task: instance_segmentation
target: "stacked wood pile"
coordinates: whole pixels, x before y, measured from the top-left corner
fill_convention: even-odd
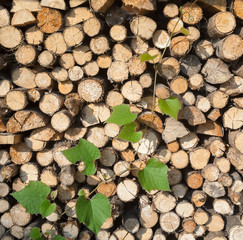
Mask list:
[[[243,0],[202,0],[193,2],[181,1],[97,0],[14,0],[1,2],[0,16],[0,166],[0,240],[27,239],[31,227],[40,226],[43,232],[50,229],[65,235],[67,239],[94,239],[93,234],[83,225],[78,223],[73,207],[80,189],[90,192],[105,177],[116,174],[115,180],[101,186],[97,191],[109,197],[112,207],[112,217],[105,222],[95,239],[155,239],[172,239],[241,240],[243,235],[243,218],[242,213],[243,191],[243,94]],[[177,96],[182,106],[177,120],[162,114],[157,107],[155,115],[156,124],[151,123],[142,140],[142,144],[131,144],[117,138],[120,130],[118,125],[105,122],[114,106],[124,103],[131,105],[131,111],[138,112],[141,131],[148,120],[145,116],[151,114],[154,76],[153,64],[158,62],[172,32],[176,33],[171,41],[160,66],[155,92],[157,98],[166,99],[171,96]],[[26,213],[22,206],[16,203],[9,193],[21,190],[31,180],[39,180],[57,191],[56,201],[58,206],[54,213],[43,219]],[[134,170],[145,163],[152,155],[169,166],[169,181],[172,192],[158,191],[144,192],[135,177],[138,171]],[[83,166],[71,164],[60,152],[75,145],[80,138],[85,138],[101,150],[97,174],[86,177],[82,174]],[[147,52],[158,57],[147,63],[140,63],[139,55]],[[188,36],[181,34],[180,29],[184,26],[189,32]],[[133,171],[123,172],[132,161]],[[53,226],[63,211],[67,213]],[[185,13],[180,20],[180,6]]]

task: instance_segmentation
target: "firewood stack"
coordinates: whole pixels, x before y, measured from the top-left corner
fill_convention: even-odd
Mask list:
[[[89,192],[103,180],[116,174],[115,180],[100,186],[97,191],[109,197],[112,208],[112,218],[107,219],[96,238],[104,240],[123,239],[129,240],[136,239],[170,239],[241,240],[243,235],[242,196],[243,184],[243,94],[243,0],[199,0],[195,2],[159,0],[105,0],[101,1],[91,0],[14,0],[1,2],[0,11],[0,155],[0,240],[28,239],[30,229],[38,225],[44,232],[50,229],[63,235],[68,239],[94,239],[93,234],[83,225],[79,223],[73,207],[80,189]],[[146,114],[151,114],[154,77],[153,65],[159,62],[162,52],[166,47],[172,33],[174,33],[158,69],[159,74],[155,88],[156,98],[165,99],[173,95],[178,98],[182,107],[177,120],[163,114],[155,107],[156,124],[151,124],[143,136],[142,144],[132,144],[117,138],[120,128],[117,124],[105,123],[114,107],[123,103],[130,104],[132,112],[139,113],[140,128],[142,132],[147,121]],[[14,200],[10,193],[21,189],[33,180],[41,181],[57,191],[56,202],[58,206],[54,213],[43,219],[25,212],[24,208]],[[155,157],[170,167],[168,174],[171,192],[161,191],[144,192],[136,179],[137,169],[151,157]],[[80,138],[85,138],[99,148],[101,152],[96,175],[83,176],[83,165],[72,165],[60,152],[76,145]],[[153,60],[141,64],[139,54],[159,55]],[[179,32],[182,26],[190,32],[188,36]],[[123,171],[131,162],[132,171]],[[63,211],[64,216],[53,226]],[[179,19],[181,10],[184,16]]]

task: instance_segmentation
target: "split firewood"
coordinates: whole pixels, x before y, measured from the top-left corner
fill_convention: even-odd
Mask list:
[[[172,38],[170,45],[170,50],[171,56],[179,58],[185,56],[190,50],[190,45],[189,40],[185,37],[187,36],[180,36]]]
[[[243,116],[243,110],[235,107],[231,107],[224,113],[223,118],[223,122],[225,127],[232,129],[236,129],[240,128],[243,124],[243,120],[242,122]]]
[[[236,16],[240,19],[242,20],[243,19],[242,8],[241,10],[242,6],[241,8],[242,4],[242,0],[234,0],[234,1],[231,5],[231,9]]]
[[[148,42],[142,38],[138,37],[136,37],[133,39],[132,40],[130,44],[131,49],[137,54],[142,54],[148,51],[148,46],[149,48]]]
[[[11,21],[11,25],[14,26],[21,27],[25,26],[30,25],[36,22],[36,19],[32,13],[27,9],[21,9],[14,13],[14,14]]]
[[[67,46],[62,33],[53,33],[46,38],[45,42],[45,46],[47,50],[54,54],[60,55],[66,52],[67,48]]]
[[[134,1],[128,0],[124,0],[122,1],[124,5],[122,7],[125,11],[133,13],[137,13],[135,14],[139,15],[156,10],[157,8],[156,1],[152,0],[153,1],[147,0],[142,0]]]
[[[0,6],[0,12],[1,16],[0,21],[0,27],[4,27],[10,25],[10,15],[8,10],[2,6]]]
[[[42,7],[46,7],[53,8],[57,9],[64,10],[66,9],[66,5],[64,0],[57,0],[59,1],[53,0],[41,0],[41,3],[40,3]]]

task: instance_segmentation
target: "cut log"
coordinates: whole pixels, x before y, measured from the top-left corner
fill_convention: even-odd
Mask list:
[[[193,149],[193,150],[189,152],[189,157],[192,168],[197,170],[202,169],[207,165],[210,157],[210,153],[207,149],[200,147],[199,148]]]
[[[13,87],[10,80],[9,81],[7,77],[3,75],[4,76],[0,76],[0,87],[1,85],[0,93],[0,97],[5,97],[6,95]]]
[[[199,142],[199,138],[198,137],[195,133],[191,132],[190,133],[183,137],[179,140],[181,147],[185,150],[189,150],[197,146],[198,142]]]
[[[161,214],[159,219],[160,225],[163,231],[168,232],[166,233],[171,233],[173,232],[179,227],[180,223],[180,219],[178,215],[176,213],[172,212],[166,212],[168,213]]]
[[[171,161],[172,165],[178,169],[182,169],[186,167],[188,165],[189,161],[188,156],[186,152],[182,150],[179,151],[172,154]]]
[[[209,218],[209,216],[207,212],[200,208],[198,208],[195,213],[193,217],[194,220],[196,224],[201,225],[203,225],[207,223]]]
[[[240,152],[243,153],[242,143],[243,139],[243,132],[238,130],[239,131],[233,131],[229,132],[228,139],[229,137],[229,144],[234,147]]]
[[[58,165],[58,166],[62,168],[63,167],[70,166],[72,164],[62,153],[62,151],[69,149],[72,145],[68,142],[64,141],[62,142],[58,142],[54,144],[52,151],[54,160]]]
[[[175,211],[181,218],[185,218],[190,217],[194,214],[194,209],[193,204],[187,201],[188,200],[184,200],[180,202],[176,205]]]
[[[92,76],[90,77],[95,76],[97,75],[99,71],[99,67],[96,61],[89,61],[91,62],[87,63],[86,64],[84,67],[84,73],[88,76]]]
[[[25,211],[27,210],[20,204],[18,204],[14,206],[10,209],[10,215],[13,222],[13,224],[15,224],[19,226],[24,226],[28,224],[31,220],[31,215]]]
[[[107,38],[103,35],[99,35],[97,36],[92,38],[90,42],[90,48],[93,53],[98,55],[103,54],[107,51],[109,50],[109,43]]]
[[[231,5],[231,9],[236,16],[240,19],[242,20],[243,19],[242,6],[242,0],[235,0]]]
[[[169,46],[170,44],[170,37],[166,31],[162,30],[157,30],[153,35],[153,36],[152,40],[154,45],[158,48],[163,49]],[[174,3],[173,5],[175,5],[177,7]]]
[[[222,173],[226,173],[230,171],[230,161],[226,158],[222,157],[220,158],[216,158],[214,159],[214,163]]]
[[[8,229],[12,227],[14,225],[11,217],[9,212],[5,212],[4,215],[3,213],[0,219],[0,222],[2,226]],[[13,237],[11,240],[14,239]],[[9,240],[8,237],[7,240]]]
[[[103,147],[107,144],[108,140],[108,138],[105,134],[104,132],[104,128],[100,127],[92,127],[94,128],[90,128],[87,134],[87,140],[95,145],[95,146],[99,148]]]
[[[127,79],[128,79],[128,75],[129,73],[127,64],[125,62],[115,61],[111,63],[110,67],[109,67],[107,72],[107,76],[110,81],[119,82],[121,82]]]
[[[185,56],[190,50],[190,43],[186,36],[180,36],[176,37],[173,37],[170,44],[170,52],[171,56],[179,58]]]
[[[30,137],[26,138],[25,137],[25,142],[26,144],[31,150],[37,152],[35,151],[40,151],[44,149],[46,145],[46,142],[37,140]]]
[[[46,148],[42,150],[36,154],[36,159],[39,164],[43,167],[47,166],[51,164],[52,164],[53,160],[54,160],[53,158],[52,151],[49,149]]]
[[[14,13],[14,14],[11,20],[11,24],[12,26],[23,27],[29,25],[30,25],[36,22],[36,19],[32,13],[27,9],[21,9]]]
[[[216,122],[210,121],[212,120],[206,120],[208,121],[204,124],[199,125],[196,132],[199,134],[201,134],[213,136],[223,137],[224,133],[222,127]]]
[[[32,157],[32,152],[30,148],[28,148],[28,146],[23,142],[21,142],[17,144],[13,144],[10,148],[10,153],[11,161],[16,164],[21,165],[30,161]]]
[[[227,154],[227,159],[229,159],[231,163],[236,169],[241,170],[243,169],[243,158],[242,154],[238,153],[240,152],[234,148],[230,147]]]
[[[175,197],[171,194],[167,193],[169,192],[163,192],[161,191],[159,192],[153,196],[153,203],[157,211],[159,211],[161,213],[167,213],[173,209],[174,209],[176,205],[176,201]]]
[[[174,78],[178,75],[180,71],[180,67],[179,63],[176,59],[172,57],[167,57],[169,58],[164,58],[158,68],[159,75],[169,80],[173,79]]]
[[[126,229],[122,227],[120,228],[119,228],[114,231],[109,239],[110,240],[122,239],[131,240],[135,240],[134,236],[125,230]]]
[[[195,3],[187,2],[186,4],[182,5],[182,11],[181,9],[182,14],[182,18],[183,22],[189,25],[194,25],[198,23],[199,23],[202,18],[203,14],[202,8]]]
[[[53,68],[52,73],[51,71],[51,75],[56,81],[61,82],[66,81],[68,78],[68,74],[67,70],[63,68],[58,66],[58,67]]]
[[[185,237],[187,240],[189,236],[193,237],[193,239],[195,239],[193,234],[190,234],[194,232],[196,228],[196,224],[192,218],[187,218],[185,219],[184,219],[182,223],[182,227],[183,229],[185,234],[181,233],[180,236],[182,236],[182,234],[184,238]],[[187,236],[187,237],[185,236],[186,234]],[[178,238],[181,239],[180,237]]]
[[[98,18],[94,17],[95,18],[90,18],[86,20],[83,24],[83,30],[89,37],[93,37],[97,35],[100,31],[102,27],[101,21]]]
[[[187,189],[186,185],[182,184],[177,184],[173,186],[172,187],[171,189],[172,191],[175,196],[175,197],[180,198],[184,198],[187,192],[188,188]]]
[[[147,0],[142,0],[134,1],[128,0],[124,0],[122,1],[124,5],[121,8],[130,13],[137,13],[135,14],[139,15],[151,12],[156,10],[157,8],[156,1],[152,0],[153,1]]]
[[[7,49],[14,50],[22,43],[23,39],[23,35],[21,31],[21,30],[18,29],[12,26],[5,26],[0,29],[0,43],[3,47]],[[14,35],[14,39],[13,37]]]
[[[62,67],[66,69],[70,69],[74,67],[75,63],[73,56],[71,53],[66,53],[62,55],[61,54],[59,61],[59,62],[61,66]]]
[[[44,36],[43,32],[40,31],[38,27],[34,26],[33,26],[29,28],[25,31],[25,38],[28,44],[33,45],[38,45],[42,43],[43,43],[44,37]]]
[[[229,81],[221,85],[220,90],[231,96],[236,96],[242,93],[243,91],[243,77],[235,76],[233,76]]]
[[[70,80],[74,82],[78,81],[82,79],[84,74],[83,69],[79,66],[76,66],[72,67],[72,68],[68,70],[68,76]]]
[[[72,82],[73,81],[68,80],[66,81],[58,82],[58,89],[61,94],[66,95],[73,91],[74,86]]]
[[[203,168],[202,171],[202,176],[207,180],[212,182],[217,180],[219,176],[219,172],[220,173],[218,168],[212,164],[209,164]]]
[[[23,183],[29,183],[31,181],[38,181],[39,177],[39,170],[37,164],[33,163],[28,163],[30,162],[26,163],[22,165],[21,165],[19,174],[20,178]]]
[[[203,182],[203,178],[201,174],[199,172],[195,171],[190,171],[192,172],[188,172],[186,178],[186,182],[189,187],[193,189],[198,189],[202,186]]]
[[[38,12],[37,17],[37,25],[43,33],[53,33],[59,30],[63,23],[61,14],[58,10],[47,8],[43,8]]]
[[[233,213],[233,207],[232,203],[225,199],[214,199],[213,203],[213,207],[215,211],[216,212],[223,215],[232,215]]]
[[[46,7],[53,8],[57,9],[64,10],[66,9],[66,5],[64,0],[57,0],[59,1],[53,0],[41,0],[41,3],[40,3],[42,7]]]
[[[169,21],[167,25],[167,29],[170,35],[171,34],[173,33],[173,35],[176,34],[180,33],[180,29],[183,28],[184,24],[182,20],[178,17],[174,17],[176,18],[173,18]]]
[[[116,124],[111,123],[107,123],[104,128],[105,134],[106,136],[114,138],[115,137],[117,137],[120,131],[120,127]]]
[[[218,182],[213,182],[205,181],[203,185],[203,191],[207,193],[210,197],[216,198],[221,197],[225,195],[225,190],[223,186],[223,185]]]
[[[43,91],[39,89],[28,89],[26,92],[28,98],[31,102],[35,103],[39,101],[43,94]]]
[[[201,88],[202,86],[203,88],[204,83],[203,76],[200,74],[197,74],[190,76],[188,80],[189,81],[189,85],[192,91],[193,90],[197,90]]]
[[[212,214],[209,218],[209,221],[206,226],[207,226],[209,232],[215,232],[222,231],[224,227],[225,223],[224,225],[224,221],[223,219],[220,215],[216,214]]]
[[[227,105],[229,97],[226,93],[223,92],[218,90],[218,91],[213,92],[208,95],[210,102],[212,106],[212,107],[220,109],[225,107]]]
[[[67,109],[64,109],[57,112],[52,116],[51,120],[51,124],[54,129],[59,132],[63,132],[67,130],[70,126],[72,122],[72,116]]]
[[[87,128],[73,127],[71,127],[67,129],[64,135],[65,139],[72,141],[77,141],[82,138],[83,138],[87,131]]]
[[[220,117],[221,117],[221,114],[219,109],[214,109],[207,115],[208,119],[209,119],[214,122],[215,121]]]
[[[46,38],[45,42],[45,46],[47,50],[54,54],[60,55],[66,52],[67,48],[67,46],[66,44],[62,33],[53,33]]]
[[[155,93],[158,98],[166,100],[164,99],[166,99],[170,97],[170,91],[168,87],[165,85],[160,83],[156,85]]]
[[[231,107],[224,113],[223,117],[223,121],[225,128],[235,129],[233,130],[238,129],[242,127],[243,123],[242,118],[243,120],[243,109],[240,109],[235,107]]]
[[[55,56],[56,55],[54,55],[49,51],[46,50],[42,52],[38,55],[38,63],[43,67],[49,68],[54,64],[56,59]]]
[[[224,11],[226,12],[221,12],[217,13],[211,17],[208,21],[207,28],[208,35],[212,38],[218,38],[223,37],[232,33],[236,26],[236,21],[234,16],[232,13],[228,12]]]
[[[132,102],[139,102],[141,99],[143,91],[142,87],[138,81],[128,81],[122,86],[121,91],[122,95],[128,100]]]
[[[112,62],[112,60],[110,56],[103,54],[104,55],[99,55],[97,59],[97,63],[100,68],[105,69],[109,68]]]
[[[93,12],[98,12],[105,13],[111,6],[114,2],[114,0],[106,0],[98,1],[98,2],[94,0],[91,0],[90,4],[92,8],[95,11]]]
[[[0,6],[0,12],[1,16],[0,21],[0,26],[1,28],[6,26],[10,25],[10,15],[7,9],[2,6]]]
[[[128,148],[129,144],[129,142],[121,139],[115,138],[113,138],[112,141],[112,146],[115,150],[120,151],[121,151],[121,152],[126,150]]]
[[[128,67],[130,75],[135,76],[140,75],[144,72],[146,68],[146,64],[145,62],[141,62],[140,58],[135,56],[133,56],[128,62]]]
[[[167,4],[166,4],[163,10],[163,12],[164,16],[169,18],[173,18],[177,16],[178,16],[179,12],[179,9],[177,5],[173,3],[169,3]]]
[[[128,179],[123,180],[125,181],[120,182],[117,186],[117,194],[120,200],[124,201],[122,202],[126,202],[133,201],[136,197],[137,195],[139,190],[138,185],[135,181]]]
[[[125,26],[121,25],[115,25],[111,27],[109,32],[110,36],[113,40],[117,42],[121,42],[125,40],[127,36],[127,28],[126,30]]]
[[[67,95],[66,94],[64,104],[65,106],[69,111],[72,116],[76,116],[79,112],[82,107],[83,102],[80,97],[77,93],[71,93]]]
[[[207,198],[207,194],[203,191],[202,191],[197,190],[193,192],[191,197],[191,201],[193,202],[196,207],[202,207],[206,202]]]
[[[27,97],[24,91],[18,90],[14,90],[10,91],[6,94],[5,99],[6,103],[9,108],[10,109],[14,111],[18,111],[24,109],[28,103]]]
[[[107,94],[106,100],[106,104],[111,107],[118,106],[116,105],[120,105],[124,102],[124,98],[122,94],[116,91],[113,90],[111,91]]]
[[[205,60],[211,57],[214,53],[214,49],[213,45],[210,41],[206,40],[200,40],[197,44],[195,48],[195,51],[197,55],[200,59]]]
[[[132,33],[136,36],[138,36],[142,38],[147,40],[151,38],[152,38],[153,34],[156,29],[157,25],[156,22],[152,19],[148,17],[144,16],[137,16],[131,21],[130,26]]]
[[[199,59],[194,55],[190,54],[188,54],[180,60],[180,69],[182,72],[184,74],[190,77],[191,76],[196,74],[200,71],[201,67],[201,63]]]
[[[70,220],[67,222],[63,222],[61,225],[63,235],[65,238],[69,238],[73,239],[77,238],[80,231],[79,228],[78,222],[76,221],[70,221]]]
[[[187,35],[187,39],[192,43],[196,41],[200,38],[200,32],[197,28],[190,26],[186,29],[189,31],[189,35]]]
[[[221,157],[223,156],[226,149],[226,148],[225,144],[221,138],[217,137],[213,137],[209,138],[209,139],[205,141],[205,146],[210,150],[211,154],[215,157]]]
[[[183,104],[188,106],[193,105],[195,104],[196,100],[195,96],[192,92],[188,91],[186,93],[182,95],[182,98]]]
[[[79,83],[78,88],[78,93],[82,100],[89,102],[97,102],[101,101],[104,93],[104,89],[101,81],[95,78],[86,78],[88,79],[84,79]]]
[[[131,40],[130,46],[131,48],[135,53],[139,55],[140,54],[142,54],[148,51],[148,48],[149,46],[147,41],[139,37],[135,37],[135,38]]]
[[[188,88],[188,83],[187,79],[181,76],[176,76],[178,77],[173,78],[171,82],[170,83],[170,87],[171,91],[175,93],[176,94],[182,94],[186,92]]]
[[[146,74],[142,74],[139,79],[139,82],[143,88],[148,88],[152,85],[152,81],[153,81],[152,77],[150,73],[144,73]]]
[[[4,166],[1,168],[0,175],[2,179],[11,180],[11,178],[16,176],[18,174],[19,170],[19,169],[18,165],[14,164],[10,164],[5,166]]]
[[[61,184],[66,185],[64,186],[69,186],[73,184],[75,179],[74,178],[75,174],[75,170],[74,166],[68,166],[63,168],[62,168],[60,173],[59,174],[58,178]]]

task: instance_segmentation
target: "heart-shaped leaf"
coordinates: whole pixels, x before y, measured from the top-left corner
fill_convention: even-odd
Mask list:
[[[179,100],[175,97],[173,96],[165,100],[161,99],[158,100],[158,104],[160,109],[162,113],[166,114],[176,119],[177,121],[177,116],[179,111],[181,108]]]
[[[135,132],[135,130],[137,127],[136,123],[134,122],[130,123],[125,125],[124,126],[121,131],[118,137],[118,138],[131,142],[135,143],[139,141],[140,140],[142,136],[142,132],[141,131],[139,132]]]
[[[149,53],[145,53],[140,55],[140,59],[141,63],[144,62],[149,61],[154,59],[159,55],[157,54],[153,56],[152,57]]]
[[[56,204],[55,203],[51,204],[49,200],[44,200],[44,202],[42,203],[40,208],[42,217],[46,217],[48,216],[55,211],[56,207]]]

